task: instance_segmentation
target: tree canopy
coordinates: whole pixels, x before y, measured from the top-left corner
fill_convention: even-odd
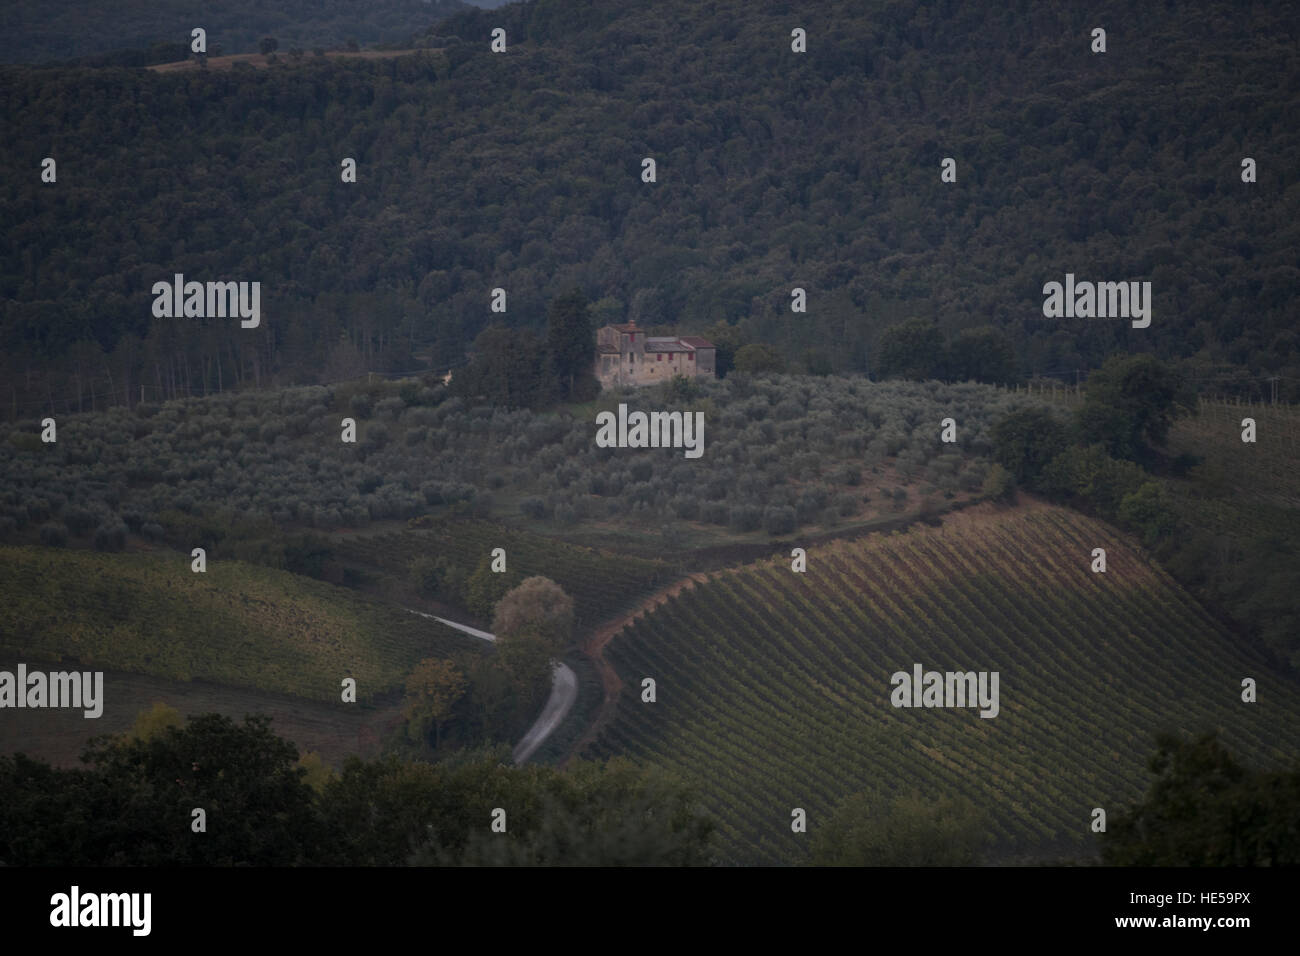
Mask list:
[[[1194,31],[1150,4],[1122,10],[1126,35],[1143,37],[1142,56],[1091,56],[1065,2],[1050,0],[1032,18],[1009,6],[967,5],[938,16],[919,3],[874,10],[843,0],[824,4],[806,56],[790,52],[788,15],[778,5],[678,0],[652,6],[596,0],[588,4],[532,3],[454,15],[420,37],[430,51],[395,59],[348,61],[311,57],[262,70],[159,73],[115,68],[3,69],[0,101],[16,144],[0,156],[0,172],[14,192],[0,213],[0,379],[13,384],[9,407],[135,401],[239,385],[319,381],[343,333],[371,372],[450,367],[493,319],[543,335],[548,303],[576,286],[610,318],[673,324],[696,335],[721,322],[740,331],[739,345],[764,342],[794,357],[816,342],[836,372],[876,372],[884,331],[911,317],[930,318],[954,345],[964,331],[989,326],[1012,340],[1019,374],[1095,369],[1111,353],[1143,351],[1185,363],[1201,387],[1256,393],[1276,373],[1282,397],[1300,397],[1300,352],[1290,308],[1300,294],[1295,176],[1300,135],[1270,92],[1296,69],[1285,48],[1257,42],[1291,30],[1284,8],[1263,8],[1244,20],[1227,1],[1203,5]],[[1042,318],[1042,286],[1070,272],[1092,280],[1151,279],[1155,306],[1149,329],[1111,320]],[[218,319],[153,319],[150,286],[178,272],[193,280],[261,280],[263,321],[256,330]],[[1225,145],[1220,130],[1244,129],[1267,147],[1256,184],[1241,182],[1242,147]],[[964,374],[1005,375],[1000,347],[976,335]],[[311,45],[269,22],[251,37]],[[492,288],[507,288],[511,311],[498,317],[487,307]],[[509,54],[491,54],[487,39],[496,25],[508,31]],[[41,182],[39,158],[57,159],[58,183]],[[640,182],[642,158],[658,160],[658,183]],[[940,181],[942,158],[958,161],[957,183]],[[791,289],[806,290],[807,312],[791,314]],[[345,156],[358,162],[357,182],[340,181]],[[1204,36],[1214,35],[1216,56],[1204,57]],[[1017,36],[1014,54],[991,38]],[[1166,109],[1172,83],[1182,108]]]
[[[1259,771],[1242,766],[1213,733],[1190,738],[1168,733],[1158,736],[1157,749],[1149,764],[1154,777],[1144,797],[1132,806],[1112,815],[1101,838],[1103,860],[1107,865],[1180,867],[1269,866],[1294,866],[1300,863],[1300,836],[1294,824],[1300,817],[1300,767],[1282,771]]]

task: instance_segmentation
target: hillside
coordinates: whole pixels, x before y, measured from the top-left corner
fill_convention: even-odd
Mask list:
[[[212,389],[231,379],[309,383],[368,369],[409,371],[420,353],[444,370],[490,320],[489,290],[508,289],[508,324],[538,327],[547,302],[576,282],[596,305],[596,316],[703,334],[723,319],[739,341],[771,341],[800,366],[873,371],[881,330],[908,317],[934,318],[947,332],[993,323],[1014,340],[1021,373],[1086,370],[1114,351],[1152,350],[1204,369],[1230,362],[1235,386],[1248,391],[1265,372],[1282,372],[1284,395],[1295,399],[1300,367],[1290,308],[1300,291],[1292,250],[1300,244],[1300,132],[1292,105],[1300,74],[1295,19],[1284,5],[1205,3],[1190,9],[1130,3],[963,5],[835,0],[802,14],[782,2],[538,0],[450,17],[422,39],[447,56],[303,63],[302,69],[159,74],[136,70],[6,68],[0,76],[0,106],[13,132],[0,156],[0,340],[11,407],[65,409],[91,387],[114,402]],[[177,273],[201,280],[261,281],[263,322],[256,330],[219,320],[151,318],[151,284]],[[1147,330],[1116,321],[1044,319],[1042,286],[1065,277],[1153,282],[1153,321]],[[1089,30],[1099,22],[1110,32],[1107,54],[1089,52]],[[511,42],[505,55],[489,52],[489,31],[500,24]],[[809,52],[791,53],[790,31],[805,19]],[[41,158],[57,158],[58,184],[40,182]],[[792,288],[808,291],[808,313],[791,313]],[[357,159],[357,183],[341,182],[342,158]],[[957,182],[940,182],[942,158],[957,160]],[[1241,182],[1242,158],[1257,160],[1258,182]],[[657,160],[656,183],[639,179],[645,157]]]
[[[274,528],[362,529],[373,523],[468,510],[545,533],[581,527],[610,532],[624,550],[668,552],[731,541],[761,544],[795,532],[810,533],[927,511],[978,495],[987,470],[991,424],[1024,399],[990,386],[903,382],[875,383],[852,377],[747,379],[737,376],[680,395],[653,389],[633,397],[605,396],[595,406],[542,412],[475,406],[415,381],[249,392],[59,417],[56,443],[41,443],[37,421],[24,422],[0,444],[0,539],[32,544],[51,520],[75,541],[124,522],[130,533],[169,539],[183,551],[199,545],[218,548],[237,534],[273,537]],[[702,413],[707,424],[702,457],[692,460],[672,448],[608,449],[594,444],[596,408],[613,408],[620,400],[638,408],[675,408]],[[956,443],[941,442],[941,421],[950,416],[957,422]],[[357,421],[356,444],[340,441],[344,416]]]
[[[440,19],[471,7],[456,0],[274,0],[267,2],[235,0],[116,0],[111,4],[95,4],[77,0],[43,0],[38,4],[6,4],[4,32],[0,33],[0,63],[34,63],[100,56],[111,62],[120,52],[176,47],[189,52],[191,29],[201,27],[207,31],[208,53],[236,54],[256,51],[262,37],[276,37],[282,52],[294,47],[308,51],[317,46],[331,48],[352,40],[361,44],[405,42]]]
[[[806,859],[810,835],[846,797],[867,788],[966,798],[989,815],[996,860],[1090,856],[1089,814],[1095,806],[1112,811],[1138,796],[1146,784],[1145,764],[1156,731],[1218,729],[1225,743],[1258,763],[1276,766],[1300,746],[1300,711],[1295,677],[1282,676],[1221,628],[1164,573],[1109,527],[1061,508],[1033,505],[1012,510],[969,511],[937,528],[813,549],[806,574],[792,574],[788,559],[746,567],[690,589],[618,634],[606,651],[627,687],[614,722],[593,748],[597,756],[621,754],[678,772],[702,789],[719,826],[725,862],[786,863]],[[1001,711],[984,720],[973,710],[892,708],[890,675],[919,663],[927,670],[998,671]],[[1260,703],[1246,705],[1239,698],[1244,675],[1259,681]],[[791,833],[790,812],[798,806],[808,811],[809,836]],[[658,702],[645,705],[635,693],[646,675],[656,679]],[[1088,570],[1093,547],[1105,547],[1109,566],[1104,576]]]
[[[0,654],[24,661],[78,662],[83,668],[126,671],[182,681],[201,680],[337,703],[344,677],[356,678],[358,702],[399,689],[409,670],[424,657],[481,651],[484,645],[438,623],[357,597],[352,591],[276,570],[231,562],[210,562],[205,573],[192,573],[187,554],[103,554],[28,547],[0,547]],[[132,715],[149,702],[133,700],[126,704]]]

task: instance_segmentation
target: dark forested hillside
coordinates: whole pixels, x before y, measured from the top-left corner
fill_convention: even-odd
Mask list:
[[[0,105],[9,124],[0,168],[0,339],[19,414],[74,400],[84,378],[97,375],[120,396],[169,377],[192,391],[218,388],[217,377],[309,382],[362,369],[411,369],[426,348],[435,364],[451,365],[491,318],[541,328],[547,301],[575,282],[589,296],[595,317],[707,331],[727,321],[737,342],[766,341],[810,365],[826,360],[833,371],[875,371],[879,333],[906,318],[933,319],[947,335],[991,323],[1013,340],[1019,375],[1091,368],[1117,349],[1188,360],[1192,382],[1247,391],[1279,373],[1283,397],[1300,398],[1294,302],[1300,287],[1300,156],[1298,20],[1289,5],[1066,3],[745,2],[543,0],[450,17],[421,41],[439,50],[376,62],[287,61],[267,70],[157,75],[141,71],[7,68],[0,76]],[[152,318],[150,285],[178,273],[189,279],[261,281],[263,322],[253,330],[228,320]],[[1152,282],[1151,327],[1134,330],[1125,319],[1044,319],[1042,286],[1071,272],[1083,279]],[[489,313],[490,289],[508,289],[508,315]],[[508,52],[489,52],[492,27],[507,29]],[[808,313],[791,313],[791,288],[807,289]],[[1107,29],[1107,53],[1090,53],[1090,30]],[[791,53],[792,28],[808,30],[808,53]],[[58,183],[41,183],[42,158],[57,159]],[[339,181],[344,157],[357,159],[357,183]],[[957,182],[939,181],[943,158],[956,159]],[[1258,162],[1258,182],[1242,182],[1242,158]],[[657,183],[641,181],[643,158],[656,159]]]
[[[74,58],[101,56],[125,50],[142,50],[158,44],[178,44],[188,52],[192,28],[201,27],[207,32],[209,54],[219,49],[226,54],[257,51],[263,37],[277,38],[281,50],[339,46],[351,39],[360,43],[405,43],[412,34],[425,31],[431,23],[467,6],[457,0],[119,0],[100,4],[77,0],[41,0],[37,3],[4,2],[4,29],[0,31],[0,63],[38,63]]]

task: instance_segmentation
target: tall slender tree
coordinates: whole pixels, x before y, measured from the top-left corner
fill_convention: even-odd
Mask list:
[[[591,378],[595,355],[595,345],[588,303],[582,291],[575,286],[551,302],[548,312],[548,327],[547,344],[553,370],[560,387],[561,397],[566,400],[584,396]]]

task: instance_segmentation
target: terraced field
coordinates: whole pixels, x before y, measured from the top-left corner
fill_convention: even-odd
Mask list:
[[[614,721],[591,749],[599,757],[621,754],[671,769],[694,781],[715,814],[725,863],[790,863],[804,859],[811,835],[790,832],[790,809],[805,808],[811,831],[848,795],[869,787],[966,797],[990,813],[994,859],[1090,854],[1089,813],[1093,807],[1117,808],[1145,790],[1153,733],[1217,728],[1226,744],[1257,764],[1275,764],[1300,750],[1300,685],[1269,668],[1255,650],[1237,645],[1194,600],[1110,527],[1066,510],[1036,504],[1009,511],[983,506],[934,528],[819,547],[809,552],[807,574],[793,574],[787,561],[765,562],[714,577],[630,624],[606,650],[630,689],[648,675],[657,679],[656,704],[625,694]],[[897,709],[890,704],[890,675],[919,663],[927,670],[1000,672],[1000,715],[983,720],[974,709]],[[1240,682],[1245,675],[1259,680],[1259,703],[1241,703]],[[1089,571],[1094,547],[1107,550],[1107,573]]]
[[[359,702],[397,688],[418,660],[462,650],[481,652],[482,644],[438,623],[359,597],[352,591],[280,571],[229,561],[210,562],[206,573],[192,573],[188,555],[121,554],[21,547],[0,549],[0,652],[26,662],[76,660],[88,667],[126,671],[175,680],[199,679],[337,703],[343,677],[356,677]]]
[[[594,626],[627,607],[636,599],[670,580],[673,574],[664,562],[610,553],[563,543],[487,521],[466,519],[431,522],[429,527],[375,535],[359,535],[336,538],[335,551],[345,563],[359,563],[387,571],[391,577],[404,578],[415,557],[444,557],[471,572],[498,547],[506,549],[508,568],[526,576],[543,575],[557,582],[575,601],[575,621],[580,628]]]

